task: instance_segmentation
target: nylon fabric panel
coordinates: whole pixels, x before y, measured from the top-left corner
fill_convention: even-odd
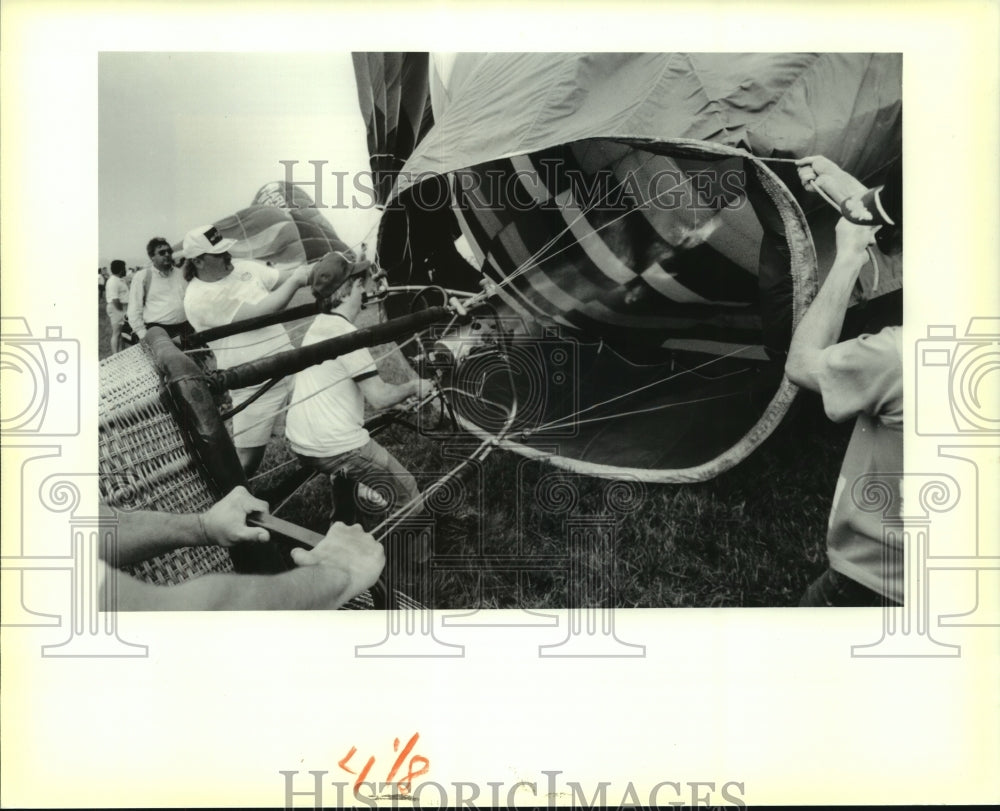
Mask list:
[[[590,225],[591,229],[632,272],[639,275],[655,263],[665,266],[678,283],[706,300],[750,303],[756,296],[756,283],[751,273],[722,254],[716,256],[711,235],[707,240],[712,255],[699,255],[694,262],[683,258],[690,240],[689,229],[697,224],[689,212],[697,204],[707,209],[707,204],[687,194],[660,210],[655,207],[628,210],[623,202],[617,201],[608,194],[611,204],[606,211],[599,206],[577,209]],[[569,192],[568,181],[558,179],[576,176],[592,177],[595,172],[616,166],[616,185],[624,173],[638,168],[626,160],[636,152],[620,144],[608,144],[611,151],[625,149],[629,152],[617,160],[594,160],[594,154],[605,149],[606,141],[591,141],[581,145],[575,144],[559,150],[550,150],[532,162],[538,167],[544,161],[559,162],[563,170],[544,172],[538,176],[546,181],[553,197]],[[655,166],[648,166],[648,173],[633,175],[638,184],[650,183],[650,175],[672,170],[682,174],[688,170],[671,161],[665,161]],[[735,218],[753,218],[752,212],[729,212],[726,222],[731,224]],[[590,156],[586,163],[577,160],[575,155],[587,151]],[[721,162],[701,162],[697,168],[720,166]],[[598,184],[592,182],[589,188],[592,193]],[[751,251],[743,250],[743,258],[748,258]],[[705,212],[702,224],[710,218]]]
[[[450,74],[447,105],[439,105],[435,126],[412,153],[408,170],[443,173],[512,155],[536,152],[556,145],[598,136],[659,139],[688,138],[745,147],[761,156],[823,154],[842,156],[844,169],[864,177],[879,157],[899,148],[902,60],[899,54],[552,54],[503,54],[457,55]],[[841,140],[846,129],[857,135],[852,153]]]
[[[538,174],[532,169],[555,155],[551,150],[545,156],[529,162],[525,159],[495,162],[469,170],[480,182],[459,187],[470,189],[460,202],[470,235],[485,255],[492,255],[498,267],[514,269],[537,263],[525,284],[520,277],[505,286],[516,291],[531,310],[560,314],[567,321],[609,339],[619,330],[602,328],[602,323],[615,328],[630,322],[632,327],[623,340],[659,346],[671,334],[686,334],[700,318],[716,336],[727,328],[735,330],[728,340],[753,341],[752,330],[759,328],[759,318],[754,311],[743,317],[731,312],[720,314],[719,310],[755,309],[758,295],[755,277],[705,245],[672,254],[669,273],[661,270],[684,289],[676,300],[664,295],[668,285],[653,286],[627,265],[614,250],[615,245],[653,242],[670,249],[652,229],[647,219],[634,212],[596,232],[583,211],[536,192],[540,183],[551,191],[560,188],[559,173]],[[725,305],[708,304],[691,308],[691,297],[705,299],[705,292],[727,291]],[[505,192],[518,182],[533,189],[532,194],[517,195],[517,206]],[[729,300],[742,294],[743,302]],[[494,281],[502,282],[505,277],[498,274]],[[531,207],[520,204],[531,199]],[[575,160],[569,168],[579,169]]]

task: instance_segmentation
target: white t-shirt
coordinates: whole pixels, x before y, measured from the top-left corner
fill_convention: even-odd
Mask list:
[[[250,260],[232,259],[233,270],[228,276],[210,283],[194,277],[188,284],[184,299],[184,307],[188,322],[197,331],[232,323],[236,318],[237,310],[245,303],[254,304],[265,298],[280,279],[278,271],[264,264]],[[208,344],[215,354],[218,368],[224,369],[293,348],[284,326],[277,324],[219,339]]]
[[[286,415],[286,436],[292,451],[307,456],[321,458],[337,455],[361,447],[369,441],[369,435],[364,426],[364,397],[357,382],[379,374],[368,348],[362,348],[296,373],[291,407]],[[357,330],[344,316],[319,314],[302,340],[304,347]]]
[[[149,266],[136,273],[131,286],[128,307],[129,320],[133,329],[140,338],[145,337],[147,323],[155,323],[172,325],[185,322],[184,297],[187,283],[184,279],[182,269],[174,268],[165,278],[155,267]],[[148,293],[144,296],[147,276],[149,280]]]
[[[129,288],[125,281],[120,277],[112,275],[108,279],[105,290],[106,301],[109,306],[114,299],[118,299],[124,308],[127,308],[129,297]]]
[[[831,510],[827,542],[829,562],[833,569],[898,602],[903,603],[903,543],[897,532],[884,532],[901,515],[901,477],[903,469],[903,396],[901,327],[888,327],[879,333],[836,344],[828,349],[818,376],[825,409],[830,418],[839,422],[857,416],[857,422],[844,458]],[[892,493],[884,510],[866,509],[853,489],[875,479]]]

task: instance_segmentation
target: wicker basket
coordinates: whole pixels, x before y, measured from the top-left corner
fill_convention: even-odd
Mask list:
[[[177,513],[201,512],[209,508],[215,500],[196,462],[188,450],[183,435],[166,403],[158,373],[146,344],[139,344],[108,357],[100,363],[99,427],[98,446],[100,489],[102,498],[109,506],[126,511],[143,509]],[[233,563],[227,549],[212,546],[180,548],[124,569],[128,573],[147,582],[164,585],[177,584],[206,573],[233,571]]]

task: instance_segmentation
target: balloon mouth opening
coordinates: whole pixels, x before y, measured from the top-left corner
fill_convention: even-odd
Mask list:
[[[480,273],[495,285],[495,304],[508,336],[506,350],[479,345],[455,372],[456,411],[466,430],[495,435],[516,402],[518,421],[504,440],[514,449],[590,475],[613,477],[632,474],[646,481],[691,481],[709,478],[739,462],[772,432],[786,411],[796,391],[783,376],[784,353],[792,330],[816,289],[816,256],[804,214],[780,175],[746,151],[707,141],[616,139],[579,141],[467,168],[404,191],[400,198],[410,240],[421,225],[448,215],[457,226],[422,259],[423,267],[437,265],[432,276],[420,278],[421,262],[410,262],[402,282],[440,284],[447,244],[461,232],[475,250]]]

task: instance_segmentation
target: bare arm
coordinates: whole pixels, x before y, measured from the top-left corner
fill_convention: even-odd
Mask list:
[[[803,317],[792,338],[785,367],[786,374],[791,381],[802,387],[816,392],[820,391],[818,376],[824,366],[826,350],[838,341],[855,281],[866,260],[866,248],[873,242],[875,229],[851,224],[842,218],[837,225],[837,255],[826,279],[816,297]]]
[[[215,545],[227,547],[242,541],[266,541],[270,537],[265,529],[246,526],[246,516],[251,512],[268,510],[268,503],[253,497],[243,486],[235,488],[202,516],[195,514],[176,514],[148,511],[120,514],[117,536],[113,541],[102,534],[99,553],[101,558],[117,566],[129,565],[181,547]]]
[[[349,599],[347,574],[334,570],[317,570],[306,568],[271,576],[261,575],[211,574],[174,586],[158,586],[140,581],[116,570],[109,570],[108,576],[116,579],[117,598],[114,606],[105,605],[105,610],[137,611],[220,610],[290,610],[320,608],[337,608]]]
[[[115,578],[114,589],[106,585],[102,595],[102,607],[106,610],[270,610],[331,609],[339,607],[375,583],[385,563],[383,547],[358,526],[347,527],[336,522],[321,542],[312,550],[293,549],[293,558],[300,568],[277,575],[251,575],[219,574],[207,575],[176,586],[156,586],[139,581],[113,569],[108,571],[108,578]]]
[[[237,310],[233,320],[237,321],[277,312],[285,308],[299,288],[308,283],[311,269],[308,265],[304,265],[291,271],[285,272],[279,271],[279,283],[266,297],[255,303],[244,303]]]
[[[395,384],[389,383],[378,376],[373,376],[358,382],[363,395],[370,405],[378,411],[395,405],[412,396],[416,395],[422,398],[432,391],[434,384],[430,381],[416,378],[401,384]]]

